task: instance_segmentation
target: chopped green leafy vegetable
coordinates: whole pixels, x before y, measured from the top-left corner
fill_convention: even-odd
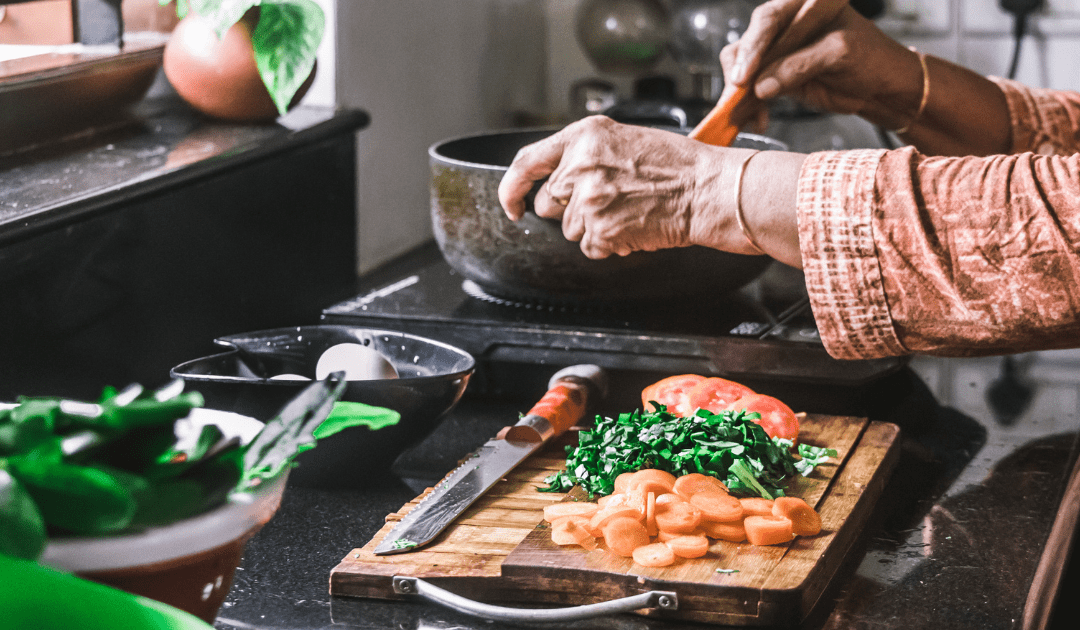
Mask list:
[[[578,446],[567,447],[566,469],[548,477],[542,491],[563,492],[578,484],[592,496],[612,494],[616,477],[623,473],[648,468],[660,469],[679,476],[695,472],[710,475],[722,480],[733,493],[771,498],[784,495],[784,484],[796,474],[806,475],[824,458],[837,455],[834,450],[815,447],[800,450],[801,460],[796,460],[791,451],[791,441],[770,438],[754,420],[758,415],[741,411],[723,411],[716,414],[702,408],[690,417],[676,417],[660,405],[658,411],[644,412],[637,410],[611,418],[597,417],[593,430],[579,432]]]
[[[236,434],[228,438],[218,425],[176,422],[204,403],[198,392],[183,392],[183,381],[176,381],[156,391],[146,391],[136,384],[120,392],[107,387],[97,403],[54,398],[20,398],[17,405],[0,407],[0,553],[31,560],[40,556],[49,535],[111,535],[169,523],[202,513],[224,503],[232,492],[245,492],[292,466],[297,454],[313,447],[316,440],[350,427],[366,426],[373,431],[400,421],[396,411],[338,400],[347,383],[337,375],[310,385],[278,412],[246,446]]]

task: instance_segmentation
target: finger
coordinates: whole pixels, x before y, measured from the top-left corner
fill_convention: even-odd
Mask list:
[[[554,178],[547,180],[539,189],[534,199],[534,212],[540,217],[552,219],[560,219],[566,210],[571,197],[571,192],[560,194],[552,192]]]
[[[603,259],[608,257],[613,253],[611,249],[595,238],[592,233],[586,232],[580,243],[580,248],[587,258],[597,260]]]
[[[585,229],[584,218],[581,212],[571,208],[567,207],[567,211],[562,216],[562,228],[564,237],[570,241],[577,242],[582,240],[585,234]]]
[[[807,0],[792,19],[791,23],[765,57],[774,59],[798,49],[820,36],[821,31],[837,17],[848,5],[849,0]]]
[[[500,202],[509,218],[515,221],[521,218],[525,212],[525,197],[536,181],[548,176],[557,168],[565,149],[564,135],[560,132],[526,147],[520,150],[500,182],[498,193]]]
[[[825,38],[780,59],[770,64],[762,70],[755,84],[754,95],[761,99],[769,99],[801,89],[805,85],[815,80],[824,72],[830,69],[836,62],[838,51],[831,38]]]
[[[745,85],[748,78],[757,73],[764,55],[780,34],[789,24],[802,4],[802,0],[771,0],[755,9],[746,30],[740,38],[731,69],[730,82],[740,85]]]

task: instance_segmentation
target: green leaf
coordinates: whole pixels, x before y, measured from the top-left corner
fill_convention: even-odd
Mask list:
[[[38,559],[46,544],[46,533],[43,519],[32,498],[9,472],[0,466],[0,554],[31,560]]]
[[[275,477],[292,464],[296,455],[315,446],[314,432],[330,414],[334,404],[344,391],[347,383],[343,380],[335,380],[331,378],[308,386],[267,423],[255,438],[243,450],[243,476],[236,489],[243,491],[256,486],[263,480]]]
[[[284,114],[301,85],[306,81],[314,66],[318,48],[324,34],[325,16],[320,6],[311,0],[263,0],[258,24],[252,35],[256,63],[263,81],[280,113]]]
[[[42,458],[19,457],[8,459],[9,472],[26,490],[36,503],[45,522],[78,534],[94,535],[118,531],[129,523],[137,508],[133,496],[116,477],[95,467],[71,465]]]
[[[317,439],[323,439],[331,436],[345,429],[360,426],[364,426],[373,431],[397,424],[400,420],[400,414],[392,410],[349,401],[338,401],[334,405],[330,415],[313,431],[313,437]]]

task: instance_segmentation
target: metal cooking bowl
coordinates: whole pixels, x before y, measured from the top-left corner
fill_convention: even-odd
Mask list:
[[[636,252],[625,257],[613,256],[603,260],[590,260],[580,251],[578,243],[566,241],[558,221],[541,218],[530,212],[515,224],[506,217],[497,198],[498,186],[518,149],[555,133],[555,128],[484,133],[442,141],[429,148],[431,172],[431,210],[434,235],[444,257],[454,269],[492,295],[543,302],[620,301],[712,295],[737,289],[759,275],[772,261],[767,257],[738,255],[698,246],[649,252]],[[733,146],[766,150],[786,150],[784,144],[758,135],[740,134]]]
[[[317,361],[326,349],[340,343],[357,343],[371,347],[388,359],[398,372],[400,378],[349,382],[341,399],[393,409],[402,415],[399,424],[374,431],[359,426],[318,441],[317,447],[299,455],[289,483],[313,487],[359,487],[367,476],[386,473],[399,454],[432,433],[440,418],[459,401],[475,368],[475,359],[465,351],[437,341],[397,331],[344,326],[322,325],[267,330],[219,338],[214,341],[230,350],[186,362],[174,367],[170,373],[204,395],[207,407],[239,413],[266,421],[311,382],[305,381],[269,380],[270,376],[287,372],[314,378]]]

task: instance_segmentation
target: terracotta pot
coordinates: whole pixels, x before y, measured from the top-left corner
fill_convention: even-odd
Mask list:
[[[263,122],[275,120],[279,113],[258,73],[251,41],[251,34],[257,21],[257,12],[249,11],[244,17],[230,28],[220,41],[207,20],[196,14],[189,14],[177,24],[165,48],[163,66],[166,77],[180,96],[194,108],[209,116],[221,119],[240,122]],[[313,82],[316,71],[315,67],[292,100],[290,107],[299,103]]]

